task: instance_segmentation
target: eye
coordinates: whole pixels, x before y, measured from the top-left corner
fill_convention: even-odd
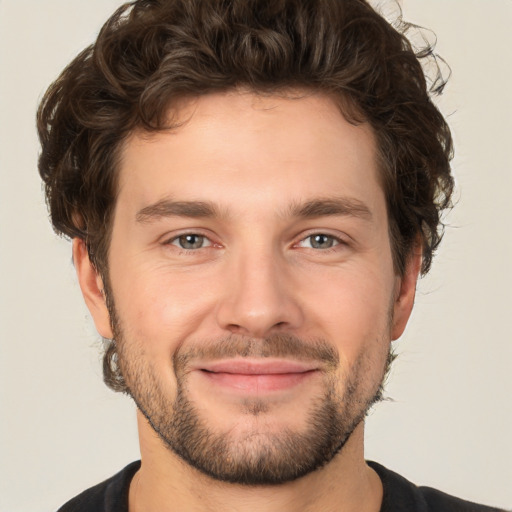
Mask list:
[[[189,250],[194,250],[204,248],[212,245],[211,241],[206,237],[202,235],[191,233],[187,234],[184,234],[177,237],[170,241],[171,244],[176,246],[182,249]]]
[[[328,249],[340,244],[340,240],[334,236],[321,233],[317,233],[309,236],[302,240],[299,245],[303,247],[323,250]]]

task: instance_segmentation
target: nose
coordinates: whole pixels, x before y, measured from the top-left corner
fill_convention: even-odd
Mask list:
[[[229,267],[228,275],[224,282],[225,286],[225,292],[222,299],[217,308],[217,319],[219,327],[232,333],[240,334],[257,338],[262,338],[276,332],[297,330],[303,322],[303,311],[297,300],[298,291],[290,271],[279,257],[271,254],[265,255],[254,253],[248,255],[240,255]]]

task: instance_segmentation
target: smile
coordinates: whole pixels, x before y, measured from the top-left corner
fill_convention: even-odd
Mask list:
[[[213,362],[196,369],[213,385],[237,391],[256,394],[264,392],[281,391],[294,387],[306,381],[319,372],[319,364],[280,360],[245,360],[236,359],[232,360]]]

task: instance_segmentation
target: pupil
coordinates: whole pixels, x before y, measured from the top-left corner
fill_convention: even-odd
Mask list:
[[[179,241],[182,248],[189,249],[194,249],[199,248],[202,246],[204,237],[197,235],[185,235],[180,237]]]
[[[312,242],[312,246],[316,248],[328,248],[332,247],[333,243],[333,242],[332,238],[326,235],[319,234],[321,235],[314,235],[313,238]]]

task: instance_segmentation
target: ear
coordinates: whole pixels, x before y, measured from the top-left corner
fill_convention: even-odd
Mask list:
[[[394,311],[391,334],[392,340],[396,340],[403,334],[413,308],[416,290],[416,285],[421,268],[422,258],[422,253],[421,246],[416,246],[413,250],[408,259],[405,270],[404,275],[397,279],[397,287],[394,305]]]
[[[103,280],[90,260],[88,252],[84,240],[77,238],[73,238],[73,260],[84,299],[94,321],[97,330],[100,335],[105,338],[112,339],[113,335],[111,327],[109,314],[104,293]]]

